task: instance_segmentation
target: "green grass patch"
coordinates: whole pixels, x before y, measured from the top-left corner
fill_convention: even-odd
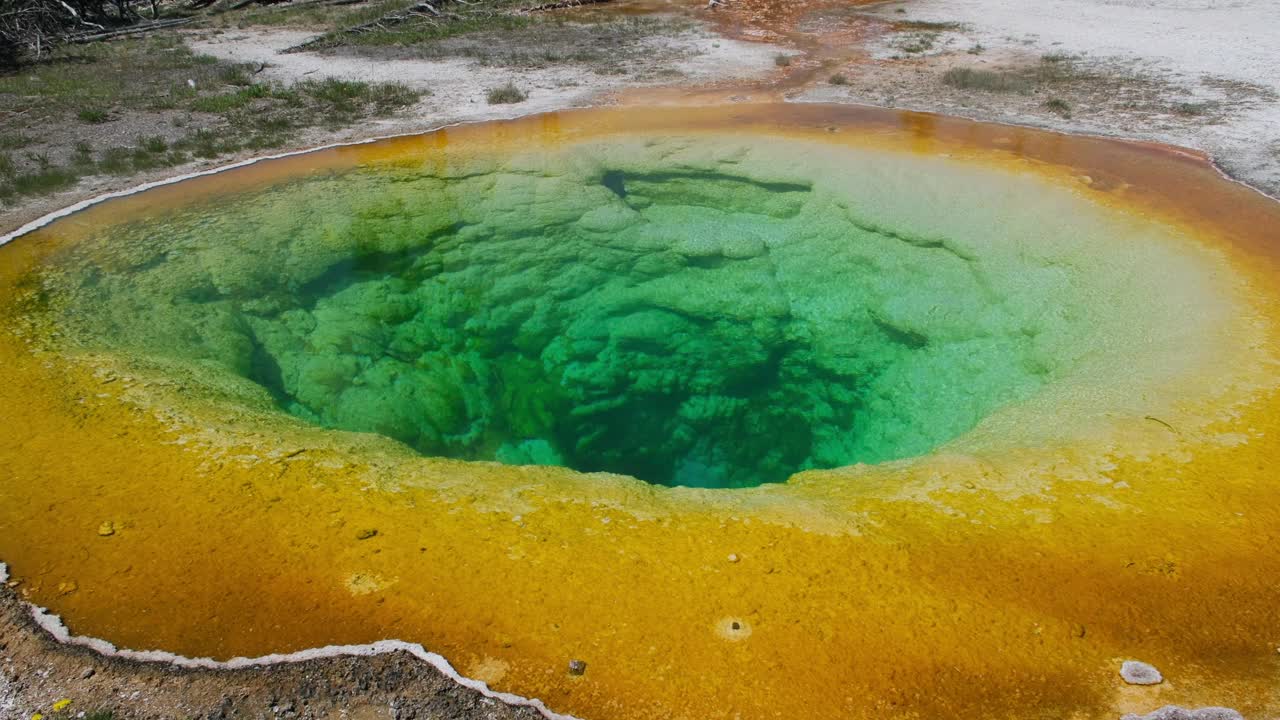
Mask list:
[[[253,82],[252,67],[192,53],[177,36],[139,39],[55,49],[48,59],[24,69],[22,73],[0,76],[0,107],[20,113],[29,112],[49,118],[48,131],[32,131],[33,137],[11,133],[0,135],[0,200],[62,190],[88,174],[129,175],[188,162],[193,157],[212,159],[243,150],[263,150],[287,145],[300,130],[311,127],[339,128],[368,117],[383,116],[416,103],[421,94],[400,83],[362,83],[328,79],[300,82],[290,86]],[[82,140],[70,151],[55,152],[61,139],[60,123],[97,123],[107,119],[105,108],[112,108],[111,118],[127,125],[135,122],[148,130],[124,147],[96,147]],[[56,162],[45,153],[12,155],[3,152],[29,146],[51,149]],[[153,127],[181,128],[181,136],[155,134]]]
[[[19,195],[45,194],[66,188],[75,183],[81,175],[70,168],[63,168],[59,167],[21,173],[5,178],[4,184],[0,184],[0,197]]]
[[[77,116],[80,121],[85,123],[96,124],[106,122],[110,116],[106,110],[95,108],[86,108],[78,111]]]
[[[31,65],[19,73],[0,75],[0,102],[8,109],[55,117],[78,117],[84,112],[84,122],[98,122],[105,107],[121,111],[148,109],[160,98],[172,94],[174,86],[184,87],[183,94],[197,94],[186,84],[189,79],[200,88],[213,88],[220,84],[219,77],[228,64],[219,64],[216,59],[193,54],[176,35],[154,34],[145,38],[60,47],[50,52],[45,61]]]
[[[231,93],[201,97],[197,98],[190,104],[190,108],[197,111],[215,113],[224,113],[246,107],[255,100],[271,96],[271,90],[267,85],[253,84]]]
[[[527,95],[514,85],[514,83],[509,82],[501,86],[495,88],[491,88],[487,93],[487,100],[489,104],[510,104],[522,102],[527,99]]]

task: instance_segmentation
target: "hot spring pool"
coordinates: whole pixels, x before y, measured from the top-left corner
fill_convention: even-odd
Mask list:
[[[1280,564],[1264,543],[1279,527],[1268,466],[1279,454],[1274,428],[1277,203],[1219,179],[1207,165],[1155,149],[861,108],[743,106],[670,110],[591,110],[460,128],[268,161],[107,201],[43,227],[0,249],[0,357],[11,378],[0,394],[0,550],[33,600],[62,614],[74,630],[127,646],[222,658],[395,637],[444,653],[465,674],[584,717],[1017,717],[1147,710],[1115,677],[1113,659],[1133,656],[1183,671],[1160,701],[1272,708]],[[587,675],[566,674],[569,659],[587,660]]]

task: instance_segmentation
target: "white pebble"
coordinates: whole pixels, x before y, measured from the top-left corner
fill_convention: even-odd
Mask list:
[[[1122,663],[1120,674],[1126,683],[1137,685],[1154,685],[1163,682],[1163,676],[1154,666],[1142,662],[1129,660]]]

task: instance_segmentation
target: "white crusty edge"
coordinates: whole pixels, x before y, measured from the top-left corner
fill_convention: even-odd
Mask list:
[[[473,124],[471,121],[438,126],[427,130],[379,136],[361,140],[335,143],[304,149],[246,159],[229,164],[142,184],[123,190],[111,192],[90,198],[45,215],[25,224],[12,232],[0,236],[0,246],[62,218],[107,200],[129,196],[157,187],[173,184],[197,177],[206,176],[268,160],[272,160],[331,149],[372,143],[390,139],[428,133],[460,125]],[[474,122],[490,122],[514,119],[519,116],[513,116]]]
[[[295,156],[318,151],[373,143],[394,138],[425,134],[452,127],[516,119],[523,116],[514,116],[459,122],[407,133],[397,133],[354,141],[334,143],[310,148],[251,158],[230,164],[142,184],[125,190],[110,192],[81,201],[33,220],[13,231],[0,236],[0,246],[62,218],[107,200],[133,195],[151,189],[254,164],[263,161]],[[965,115],[956,115],[894,107],[848,103],[843,106],[868,107],[881,110],[904,110],[921,114],[951,117],[985,124],[1028,129],[1060,135],[1127,142],[1152,142],[1177,147],[1164,143],[1114,135],[1064,131],[1033,125],[981,120]],[[1208,163],[1224,180],[1243,186],[1265,197],[1275,200],[1280,199],[1245,181],[1233,177],[1222,168],[1214,157],[1205,153]],[[582,109],[578,107],[567,107],[547,112]],[[787,101],[799,104],[811,104],[804,101]]]
[[[236,657],[226,661],[218,661],[208,658],[190,658],[159,650],[142,651],[118,648],[103,639],[73,635],[59,617],[46,609],[24,601],[35,623],[60,643],[84,647],[107,657],[142,662],[166,663],[191,669],[240,669],[344,656],[368,656],[403,651],[430,665],[454,682],[509,705],[531,707],[549,720],[580,720],[573,716],[552,711],[541,700],[492,690],[484,682],[464,677],[443,656],[426,650],[422,645],[398,640],[384,640],[362,645],[338,645],[309,649],[287,654],[274,654],[253,658]],[[136,194],[147,190],[260,162],[334,148],[366,144],[407,135],[395,134],[248,159],[226,165],[139,185],[129,189],[104,194],[80,202],[38,218],[0,237],[1,246],[59,219],[104,201]],[[0,584],[9,579],[7,564],[0,562]],[[444,125],[423,132],[433,132],[454,125]]]
[[[35,623],[62,644],[84,647],[106,657],[139,662],[165,663],[191,669],[234,670],[344,656],[371,656],[399,651],[405,652],[430,665],[448,678],[462,686],[509,705],[531,707],[549,720],[580,720],[574,716],[553,712],[540,700],[492,690],[484,682],[464,677],[441,655],[427,651],[422,645],[396,640],[384,640],[362,645],[337,645],[311,649],[285,654],[274,654],[253,658],[238,657],[225,661],[218,661],[208,658],[190,658],[159,650],[141,651],[118,648],[103,639],[73,635],[58,616],[41,607],[22,601],[27,606]],[[0,583],[7,582],[9,577],[7,564],[0,562]]]

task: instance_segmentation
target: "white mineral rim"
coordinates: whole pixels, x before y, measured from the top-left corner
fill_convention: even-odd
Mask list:
[[[533,708],[548,720],[581,720],[573,716],[552,711],[541,700],[493,690],[484,682],[464,677],[443,656],[426,650],[422,645],[398,640],[384,640],[362,645],[334,645],[283,654],[274,654],[253,658],[236,657],[226,661],[219,661],[208,658],[190,658],[159,650],[141,651],[117,648],[109,642],[93,637],[73,635],[59,617],[43,608],[25,601],[20,601],[29,611],[35,623],[60,643],[87,648],[105,657],[141,662],[165,663],[183,668],[217,670],[242,670],[281,664],[348,656],[371,656],[403,651],[430,665],[457,684],[509,705]],[[0,561],[0,584],[10,579],[7,565]],[[8,709],[5,696],[0,693],[0,710]]]
[[[8,233],[0,235],[0,246],[67,216],[108,200],[130,196],[152,189],[255,164],[259,162],[291,157],[331,149],[368,144],[399,138],[431,134],[449,128],[519,119],[523,117],[597,107],[592,105],[572,106],[505,117],[447,123],[430,129],[383,135],[357,140],[327,144],[308,148],[250,158],[225,165],[175,176],[92,197],[37,218]],[[961,114],[941,113],[912,110],[918,114],[960,119],[982,124],[1025,129],[1062,136],[1109,140],[1117,142],[1142,143],[1150,141],[1126,137],[1051,129],[1033,125],[983,120]],[[1185,152],[1193,157],[1204,157],[1211,168],[1224,180],[1247,188],[1268,199],[1280,201],[1280,197],[1273,196],[1261,188],[1233,176],[1223,169],[1212,155],[1203,151],[1173,145],[1167,146]],[[834,106],[891,111],[895,109],[859,103],[810,103],[787,100],[782,104],[829,104]]]

